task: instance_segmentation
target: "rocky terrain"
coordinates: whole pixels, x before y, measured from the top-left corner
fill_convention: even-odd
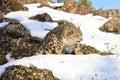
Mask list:
[[[64,5],[62,7],[58,7],[58,10],[60,10],[71,13],[76,14],[84,15],[89,14],[98,15],[102,16],[106,18],[120,16],[119,11],[116,9],[111,9],[107,10],[99,9],[98,10],[91,6],[81,5],[80,2],[76,2],[73,0],[65,0]]]
[[[32,37],[29,32],[29,30],[27,30],[21,23],[20,24],[18,20],[6,18],[2,18],[6,21],[10,22],[9,24],[1,28],[0,29],[0,35],[1,33],[0,38],[1,38],[0,43],[1,59],[0,57],[1,62],[0,64],[3,64],[7,62],[6,57],[5,59],[5,55],[9,54],[7,53],[11,54],[11,57],[15,59],[19,59],[25,57],[27,57],[39,54],[40,50],[39,52],[40,49],[39,49],[41,45],[42,41],[42,39],[36,37]],[[96,49],[89,46],[81,45],[81,48],[84,54],[95,53],[101,54],[100,53],[100,51],[96,50]],[[51,21],[53,20],[49,17],[45,17],[44,20],[42,17],[42,21]],[[59,20],[58,22],[57,20],[58,24],[60,24]],[[63,25],[65,24],[60,23]],[[42,15],[44,15],[43,13]],[[45,14],[46,16],[46,13]]]
[[[31,36],[29,32],[19,21],[15,19],[5,18],[3,14],[1,14],[5,12],[1,10],[0,11],[0,22],[6,21],[4,22],[9,22],[7,25],[0,28],[0,65],[6,64],[9,61],[6,59],[6,55],[9,53],[13,59],[20,59],[24,57],[27,57],[39,54],[39,49],[41,45],[42,41],[42,39],[35,37]],[[113,9],[107,10],[105,11],[101,9],[97,10],[93,7],[89,7],[87,6],[81,5],[73,0],[66,0],[63,6],[61,7],[55,8],[54,6],[55,9],[60,10],[71,13],[76,14],[85,15],[89,13],[91,13],[94,15],[99,15],[108,18],[112,18],[102,26],[99,28],[101,31],[111,33],[118,34],[119,36],[120,32],[120,15],[118,11],[118,10]],[[34,66],[26,67],[19,65],[17,66],[12,66],[8,67],[4,73],[0,76],[0,80],[49,80],[47,79],[54,80],[59,80],[55,77],[54,77],[51,71],[43,69],[38,69],[35,67]],[[32,1],[26,0],[22,2],[18,0],[17,1],[13,0],[11,0],[9,4],[8,5],[6,13],[13,11],[27,10],[27,8],[22,5],[22,3],[27,4],[25,3],[30,3],[37,2],[42,3],[42,6],[48,6],[48,0],[30,0]],[[108,55],[113,53],[111,53],[101,52],[93,47],[88,45],[82,44],[79,46],[81,47],[81,51],[85,54],[92,54],[94,53],[104,55]],[[38,15],[32,16],[29,19],[37,20],[43,22],[55,22],[57,21],[53,21],[49,14],[46,13]],[[18,7],[15,7],[16,6]]]
[[[7,25],[1,28],[0,29],[0,35],[1,33],[0,38],[1,38],[0,43],[1,46],[0,47],[1,54],[0,55],[4,57],[0,58],[1,62],[0,64],[4,63],[4,60],[6,61],[7,60],[2,58],[5,58],[5,54],[6,55],[9,53],[12,55],[10,56],[16,59],[19,59],[23,57],[31,56],[36,54],[39,49],[40,43],[41,43],[41,39],[37,38],[31,36],[28,30],[20,23],[16,20],[12,19],[14,20],[11,19],[7,21],[11,22]],[[3,62],[1,61],[3,60]]]

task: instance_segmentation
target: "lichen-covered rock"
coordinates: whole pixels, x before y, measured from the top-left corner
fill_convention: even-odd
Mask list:
[[[103,9],[99,9],[93,12],[94,17],[96,15],[97,15],[107,18],[108,18],[108,16],[106,12],[106,11],[103,10]]]
[[[113,53],[106,52],[102,52],[91,46],[83,44],[80,44],[81,52],[82,50],[83,54],[94,54],[107,55],[112,55]]]
[[[83,15],[89,14],[93,14],[96,10],[95,8],[83,5],[81,5],[78,3],[79,4],[78,9],[78,14]]]
[[[114,9],[110,9],[105,11],[108,17],[116,17],[120,16],[119,11],[120,10]]]
[[[15,40],[11,43],[14,45],[12,50],[11,53],[11,57],[16,58],[14,59],[19,59],[25,57],[27,57],[35,55],[40,54],[39,52],[39,48],[41,44],[40,45],[41,40],[40,39],[36,42],[31,40],[30,38],[26,39],[18,38],[20,39],[13,39]]]
[[[8,25],[4,26],[5,27],[1,29],[7,34],[13,38],[17,38],[30,36],[29,32],[23,25],[18,22],[10,22]]]
[[[27,67],[19,65],[15,65],[7,67],[5,72],[1,75],[0,80],[59,80],[59,79],[53,76],[52,72],[46,69],[37,69],[37,68],[33,66]]]
[[[38,14],[29,18],[30,19],[37,20],[43,22],[53,22],[52,18],[46,13],[42,13],[44,14]]]
[[[98,9],[98,10],[93,7],[80,4],[80,2],[77,2],[73,0],[65,0],[64,5],[58,10],[63,10],[63,11],[75,14],[85,15],[88,14],[92,13],[90,14],[102,16],[106,18],[112,17],[119,16],[119,11],[115,9],[106,10],[100,9]]]
[[[19,21],[15,19],[8,18],[2,17],[4,18],[0,18],[0,22],[4,22],[3,21],[5,22],[14,23],[19,23]]]
[[[2,55],[0,55],[0,65],[7,63],[6,57]]]
[[[120,17],[114,17],[111,19],[98,29],[102,30],[100,31],[106,32],[118,34],[120,34]]]
[[[96,10],[93,14],[93,15],[97,15],[102,16],[106,18],[112,17],[116,17],[119,16],[119,11],[116,9],[102,10],[104,9],[100,9]]]
[[[0,55],[3,56],[7,55],[9,53],[12,55],[10,56],[16,59],[24,57],[26,57],[38,54],[39,52],[39,48],[41,44],[41,42],[42,42],[40,38],[34,37],[31,36],[29,32],[22,24],[17,21],[14,21],[14,19],[12,23],[12,19],[10,22],[10,23],[5,26],[0,28]]]
[[[7,9],[7,13],[13,11],[23,11],[26,10],[24,11],[29,10],[27,8],[22,5],[24,4],[20,4],[22,3],[15,1],[17,0],[10,0],[8,4],[8,7],[5,9]]]
[[[5,14],[6,12],[9,1],[10,0],[0,0],[0,13]]]
[[[0,19],[3,18],[2,12],[0,12]]]
[[[81,5],[79,2],[75,2],[74,0],[66,0],[64,4],[61,9],[61,10],[75,14],[85,15],[91,13],[92,13],[96,10],[92,7],[88,7],[90,6]]]
[[[66,12],[75,13],[76,13],[76,12],[78,8],[77,9],[78,6],[74,0],[65,0],[64,4],[61,9],[62,10]]]
[[[84,54],[101,54],[101,52],[93,47],[83,44],[80,44],[81,50],[83,53]]]
[[[49,1],[50,2],[52,1],[50,0],[15,0],[18,2],[22,4],[26,4],[37,3],[41,3],[41,5],[47,6]]]
[[[36,3],[40,3],[40,0],[17,0],[17,2],[19,2],[23,4],[27,4]]]

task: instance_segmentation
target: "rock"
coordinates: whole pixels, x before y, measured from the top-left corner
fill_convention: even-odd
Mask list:
[[[41,5],[48,5],[48,2],[51,2],[51,0],[17,0],[17,2],[19,2],[23,4],[27,4],[36,3],[41,3]]]
[[[72,13],[76,13],[77,9],[78,6],[74,0],[65,0],[64,4],[61,9],[62,10],[66,12]]]
[[[29,18],[30,19],[37,20],[43,22],[53,22],[52,18],[46,13],[42,13],[44,14],[38,14]]]
[[[115,17],[120,16],[119,13],[120,12],[116,9],[110,9],[105,11],[108,17]]]
[[[37,68],[33,66],[27,67],[19,65],[15,65],[7,67],[5,72],[0,76],[0,80],[59,80],[59,79],[53,76],[52,72],[46,69],[37,69]]]
[[[0,54],[0,65],[7,63],[7,61],[4,55]]]
[[[81,50],[83,53],[84,54],[100,54],[101,52],[93,47],[83,44],[80,44]]]
[[[6,12],[7,8],[9,1],[10,0],[0,0],[0,14],[2,12],[4,15]]]
[[[30,36],[30,33],[29,32],[23,25],[16,21],[17,22],[12,21],[14,22],[11,22],[7,25],[3,27],[5,28],[1,29],[7,34],[13,38],[17,38]]]
[[[103,9],[99,9],[93,12],[94,17],[96,15],[97,15],[107,18],[108,18],[108,16],[104,10]]]
[[[96,10],[95,8],[83,5],[80,5],[78,2],[79,7],[78,5],[78,14],[83,15],[89,14],[93,14]]]
[[[3,17],[2,13],[0,13],[0,19],[4,18]]]
[[[111,19],[98,29],[102,30],[100,31],[106,32],[118,34],[120,34],[120,17],[114,17]]]
[[[24,58],[22,57],[27,57],[35,55],[40,54],[39,49],[41,44],[39,43],[41,43],[40,40],[40,38],[37,42],[33,41],[33,43],[30,38],[26,39],[18,38],[20,39],[13,39],[15,40],[11,43],[14,45],[12,50],[11,53],[11,57],[17,59]]]
[[[38,7],[46,6],[49,6],[48,2],[53,2],[50,0],[17,0],[17,2],[23,4],[23,5],[26,4],[38,3],[42,4]]]
[[[41,6],[49,6],[48,2],[51,0],[40,0]]]
[[[4,22],[3,21],[5,22],[16,23],[20,22],[18,20],[9,18],[2,17],[1,19],[0,17],[0,22]]]
[[[6,11],[7,13],[13,11],[27,11],[28,9],[27,8],[22,5],[24,4],[20,4],[22,3],[15,1],[17,0],[10,0],[8,4],[6,9],[8,9]]]
[[[73,0],[65,0],[64,5],[60,8],[62,9],[57,8],[60,10],[71,13],[76,14],[84,15],[88,14],[92,13],[90,14],[102,16],[106,18],[118,16],[120,16],[119,13],[120,12],[116,9],[105,10],[101,9],[96,10],[94,7],[83,5],[80,4],[80,2],[76,2]]]
[[[40,0],[17,0],[17,2],[20,2],[22,4],[27,4],[36,3],[40,3]]]
[[[113,53],[106,52],[102,52],[91,46],[83,44],[80,44],[81,52],[84,52],[82,53],[86,55],[87,54],[93,54],[106,55],[112,55]]]
[[[13,21],[12,23],[12,19],[9,24],[5,26],[0,28],[0,51],[1,51],[0,55],[4,56],[8,54],[9,53],[10,53],[12,58],[19,59],[23,57],[26,57],[34,55],[39,54],[39,48],[41,44],[41,42],[42,42],[40,38],[32,37],[29,32],[22,24],[18,22],[13,20]]]
[[[66,0],[62,8],[60,9],[66,12],[67,12],[75,14],[85,15],[91,13],[93,13],[95,10],[95,8],[83,5],[82,6],[79,2],[75,2],[74,0]]]

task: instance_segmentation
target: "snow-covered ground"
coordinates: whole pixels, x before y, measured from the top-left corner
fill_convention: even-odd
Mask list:
[[[102,56],[95,54],[91,54],[93,55],[80,55],[82,56],[76,55],[77,56],[69,55],[51,55],[40,55],[31,57],[27,57],[19,60],[12,61],[4,65],[0,66],[0,75],[5,69],[5,67],[12,65],[23,65],[28,67],[32,64],[41,69],[48,69],[52,71],[54,76],[58,77],[61,80],[120,80],[120,56],[112,55],[114,56]]]
[[[116,35],[111,33],[106,33],[99,31],[99,27],[109,20],[100,16],[93,16],[92,14],[84,15],[72,14],[61,11],[59,11],[46,7],[38,8],[36,7],[40,5],[38,4],[32,4],[28,5],[24,5],[27,6],[29,9],[29,11],[19,11],[8,13],[5,17],[17,19],[27,28],[30,30],[32,36],[35,36],[44,38],[47,33],[49,32],[44,29],[51,29],[55,28],[58,24],[54,22],[40,22],[33,20],[29,20],[28,18],[37,14],[47,13],[51,16],[53,20],[63,20],[63,19],[73,23],[76,27],[80,27],[80,31],[81,30],[83,35],[83,39],[81,43],[86,44],[92,46],[101,51],[106,51],[114,53],[116,55],[103,56],[95,54],[89,55],[76,55],[78,56],[72,55],[41,55],[30,57],[23,58],[18,60],[12,61],[4,65],[0,66],[0,73],[2,73],[5,69],[7,66],[15,64],[15,65],[19,65],[19,64],[23,65],[28,66],[31,64],[38,67],[39,68],[46,68],[51,70],[55,76],[62,80],[120,80],[120,55],[119,57],[120,51],[120,35]],[[0,23],[0,27],[1,27],[7,24],[6,22],[2,22],[4,23]]]

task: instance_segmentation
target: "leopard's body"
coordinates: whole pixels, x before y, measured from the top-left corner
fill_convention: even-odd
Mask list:
[[[45,37],[43,41],[43,44],[41,46],[41,51],[46,54],[52,54],[54,53],[59,54],[63,54],[66,47],[67,48],[74,50],[75,54],[82,54],[82,52],[80,50],[80,44],[79,46],[81,39],[82,41],[82,34],[79,28],[76,28],[73,24],[66,21],[59,21],[59,26],[50,31]]]

